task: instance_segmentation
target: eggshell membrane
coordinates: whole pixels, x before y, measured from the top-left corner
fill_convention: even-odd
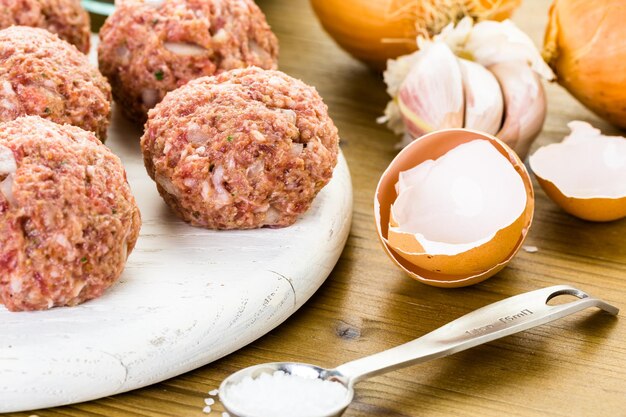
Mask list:
[[[471,285],[482,281],[494,275],[505,267],[521,247],[532,222],[534,211],[534,193],[529,175],[517,154],[501,141],[490,135],[473,130],[457,128],[441,130],[429,133],[413,141],[396,156],[382,175],[377,187],[374,203],[375,218],[378,235],[384,250],[392,260],[396,264],[413,278],[428,285],[451,288]],[[397,196],[395,186],[400,172],[408,170],[429,159],[435,160],[460,145],[478,139],[488,140],[512,165],[522,179],[527,193],[526,206],[522,215],[512,224],[496,233],[495,239],[502,244],[504,240],[514,241],[513,245],[508,245],[502,252],[508,251],[508,255],[499,254],[498,258],[503,260],[481,271],[479,267],[477,252],[482,252],[487,244],[491,247],[491,241],[467,252],[462,260],[459,255],[424,255],[425,261],[434,271],[415,265],[390,246],[389,241],[389,225],[391,220],[391,207]],[[471,272],[459,273],[460,269],[453,265],[458,262],[465,262]],[[447,272],[446,266],[452,266],[454,273]],[[420,253],[420,263],[424,259]],[[495,243],[492,249],[499,248]],[[436,264],[444,267],[431,267]],[[437,272],[436,268],[446,272]],[[518,235],[517,241],[514,235]]]

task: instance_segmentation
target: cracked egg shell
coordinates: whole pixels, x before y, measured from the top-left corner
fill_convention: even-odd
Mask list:
[[[529,164],[540,185],[549,197],[566,212],[581,219],[600,222],[617,220],[626,216],[626,138],[602,135],[600,130],[595,128],[588,123],[579,121],[567,123],[572,132],[561,142],[548,145],[540,148],[529,158]]]
[[[464,129],[447,129],[429,133],[414,141],[399,153],[383,174],[377,187],[374,204],[377,232],[386,253],[396,264],[413,278],[425,284],[441,287],[462,287],[480,282],[494,275],[506,266],[521,247],[530,227],[534,211],[534,193],[529,175],[517,154],[497,138],[481,132]],[[451,179],[446,179],[446,171],[438,173],[443,183],[454,184],[454,176],[476,180],[471,178],[476,170],[470,166],[476,162],[466,159],[473,151],[464,156],[459,154],[459,148],[476,141],[482,143],[482,149],[477,151],[481,159],[475,168],[486,166],[481,178],[498,178],[503,171],[508,177],[512,187],[518,190],[518,201],[516,208],[505,209],[505,217],[499,220],[502,224],[480,238],[473,237],[467,242],[445,242],[441,239],[425,239],[421,234],[397,232],[398,220],[394,218],[392,207],[398,198],[400,173],[409,171],[424,163],[432,165],[439,164],[439,170],[450,169]],[[476,198],[477,194],[467,192],[468,187],[462,187],[461,198],[468,198],[480,207],[484,204],[506,206],[507,198],[499,198],[495,184],[481,184],[481,190],[491,187],[491,193],[483,194],[492,197]],[[437,184],[430,184],[430,190],[435,192],[434,198],[423,198],[429,203],[434,203],[430,209],[435,214],[440,208],[436,204],[445,204],[445,198],[453,198],[453,193],[437,192]],[[446,223],[440,230],[444,234],[457,228],[454,224]],[[471,230],[472,222],[459,218],[460,225],[467,224]],[[481,208],[475,214],[485,216],[487,212]],[[488,176],[490,169],[504,170]],[[449,160],[444,167],[441,162],[445,157]],[[491,221],[487,221],[487,229],[492,226]],[[456,162],[450,155],[456,155]]]

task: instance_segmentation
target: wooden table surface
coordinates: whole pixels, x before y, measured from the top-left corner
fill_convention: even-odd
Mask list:
[[[588,223],[569,216],[557,208],[536,185],[536,216],[526,244],[539,247],[537,253],[520,252],[504,271],[483,283],[463,289],[437,289],[412,280],[393,265],[378,245],[373,218],[373,197],[378,178],[395,155],[396,136],[374,122],[388,100],[382,80],[338,48],[322,30],[306,0],[258,0],[281,43],[280,69],[317,87],[326,102],[342,136],[342,147],[352,173],[354,192],[354,216],[351,234],[341,259],[324,285],[309,302],[277,329],[247,347],[216,362],[173,379],[140,390],[86,403],[10,415],[51,417],[62,416],[202,416],[206,392],[217,387],[225,376],[243,367],[263,362],[289,360],[332,366],[406,342],[479,307],[522,292],[568,282],[626,310],[626,220],[603,224]],[[454,355],[360,382],[355,400],[344,416],[626,416],[626,320],[588,311]],[[544,129],[534,147],[560,140],[567,132],[566,123],[573,119],[588,120],[609,133],[617,132],[585,109],[557,85],[547,86],[550,110]],[[543,35],[549,4],[548,0],[526,0],[514,19],[539,44]],[[222,416],[219,404],[210,415]]]

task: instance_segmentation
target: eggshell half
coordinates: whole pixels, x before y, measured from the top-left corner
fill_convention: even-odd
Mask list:
[[[532,222],[534,210],[534,194],[530,178],[522,162],[514,151],[495,137],[484,133],[467,129],[447,129],[433,132],[416,139],[399,153],[382,175],[377,187],[374,205],[376,226],[379,238],[386,253],[396,264],[413,278],[426,284],[441,287],[459,287],[471,285],[482,281],[496,274],[509,262],[521,247]],[[389,239],[393,239],[393,246],[402,248],[406,245],[415,249],[414,242],[408,242],[406,236],[390,236],[389,226],[394,224],[391,214],[391,207],[397,197],[395,185],[398,181],[400,172],[406,171],[425,161],[437,159],[456,147],[477,139],[485,139],[511,163],[516,172],[521,176],[527,196],[525,208],[521,216],[509,226],[501,230],[491,239],[482,245],[458,255],[431,255],[393,248]],[[494,264],[493,259],[503,259]],[[487,255],[490,251],[494,251],[493,256]]]
[[[626,138],[606,136],[586,122],[574,121],[568,124],[572,132],[561,143],[551,144],[538,149],[529,159],[530,166],[541,187],[551,199],[565,211],[579,218],[590,221],[611,221],[626,217]]]

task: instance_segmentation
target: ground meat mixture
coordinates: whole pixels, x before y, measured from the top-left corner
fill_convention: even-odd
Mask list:
[[[147,111],[163,99],[166,93],[198,77],[216,74],[226,70],[254,65],[268,69],[276,69],[278,51],[277,40],[266,21],[265,16],[252,0],[126,0],[118,3],[116,11],[109,17],[100,31],[100,41],[98,52],[100,69],[111,83],[115,100],[120,103],[127,116],[136,121],[145,122]]]
[[[111,96],[110,87],[107,81],[82,53],[56,35],[42,29],[19,26],[14,26],[0,31],[0,122],[6,122],[24,115],[37,115],[58,123],[68,123],[93,132],[101,141],[105,140],[110,118]]]
[[[16,25],[23,26],[38,27],[57,34],[60,38],[74,45],[85,54],[89,51],[90,41],[90,24],[89,15],[82,7],[79,0],[0,0],[0,29]]]
[[[170,93],[151,111],[141,143],[146,167],[166,202],[185,220],[194,225],[215,229],[245,229],[263,227],[283,227],[291,224],[309,208],[315,196],[329,181],[337,161],[339,139],[336,128],[327,113],[327,108],[315,89],[281,72],[252,67],[225,72],[217,76],[197,79]]]
[[[0,123],[0,302],[12,311],[47,309],[54,306],[74,305],[99,296],[118,279],[123,269],[128,255],[135,245],[140,227],[140,215],[120,160],[91,133],[70,125],[59,125],[36,116],[26,116],[10,122]]]

